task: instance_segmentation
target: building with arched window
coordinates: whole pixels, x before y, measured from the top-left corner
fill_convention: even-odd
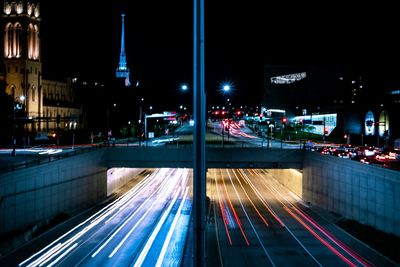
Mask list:
[[[75,129],[84,127],[79,121],[82,115],[81,108],[75,96],[75,90],[71,81],[64,82],[47,80],[43,79],[42,74],[40,28],[41,21],[40,14],[40,6],[39,1],[31,0],[25,0],[9,1],[5,0],[2,11],[2,19],[1,24],[4,40],[1,44],[2,57],[2,61],[4,72],[0,77],[5,80],[7,94],[11,95],[15,98],[24,96],[22,105],[26,116],[23,120],[25,131],[32,133],[40,131],[50,131],[61,128],[71,128],[71,124]]]

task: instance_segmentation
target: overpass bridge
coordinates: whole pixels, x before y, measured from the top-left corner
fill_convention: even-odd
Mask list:
[[[219,147],[206,147],[206,168],[272,168],[289,169],[287,168],[301,169],[303,165],[304,151],[299,149],[278,149],[256,148],[247,147],[243,148],[239,147],[229,147],[225,148]],[[153,167],[192,168],[193,164],[193,152],[192,147],[164,147],[160,148],[154,147],[112,147],[107,149],[104,155],[104,162],[108,168],[117,167],[124,167],[147,168]]]
[[[90,207],[104,200],[117,189],[129,181],[134,174],[146,168],[170,167],[175,168],[192,168],[193,153],[191,147],[120,147],[116,146],[98,149],[90,152],[0,174],[0,234],[23,228],[63,212],[69,212]],[[341,214],[346,217],[375,227],[380,230],[400,236],[400,172],[384,168],[362,164],[358,162],[298,149],[245,148],[237,147],[228,148],[214,147],[206,147],[206,167],[211,168],[257,168],[268,169],[275,179],[310,204]],[[111,179],[109,173],[119,167],[125,167],[126,177]]]

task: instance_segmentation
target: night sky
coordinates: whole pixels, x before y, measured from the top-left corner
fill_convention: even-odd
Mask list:
[[[365,2],[361,5],[350,5],[335,1],[318,4],[283,3],[279,4],[269,1],[251,1],[205,0],[205,7],[206,34],[205,38],[207,102],[211,103],[221,101],[220,84],[230,80],[235,87],[231,95],[232,101],[242,104],[260,104],[262,97],[264,64],[287,64],[338,63],[358,66],[377,76],[385,76],[389,80],[398,80],[399,67],[395,64],[400,60],[400,44],[394,6],[381,6]],[[179,98],[179,85],[184,82],[192,83],[192,1],[185,0],[163,1],[106,1],[61,1],[43,0],[41,4],[42,30],[42,58],[44,78],[61,79],[66,76],[73,76],[102,80],[111,85],[118,64],[120,49],[120,41],[121,9],[126,13],[126,54],[133,81],[139,80],[140,88],[131,88],[140,92],[151,92],[155,102],[163,103],[167,99]]]

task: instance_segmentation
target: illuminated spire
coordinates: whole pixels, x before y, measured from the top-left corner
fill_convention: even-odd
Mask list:
[[[125,78],[125,86],[130,86],[129,75],[130,75],[129,68],[127,68],[126,56],[125,51],[125,41],[124,24],[124,20],[125,14],[121,14],[122,20],[121,40],[121,50],[120,55],[119,66],[116,71],[116,77],[119,78]]]

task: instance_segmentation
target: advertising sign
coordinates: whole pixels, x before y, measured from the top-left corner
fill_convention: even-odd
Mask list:
[[[379,135],[380,137],[384,137],[386,132],[386,135],[388,135],[389,131],[389,120],[388,113],[386,111],[382,111],[380,114],[379,121],[379,127],[378,132],[379,130]]]
[[[370,111],[368,112],[367,113],[365,119],[365,134],[366,136],[370,136],[375,134],[375,121],[373,113]]]

